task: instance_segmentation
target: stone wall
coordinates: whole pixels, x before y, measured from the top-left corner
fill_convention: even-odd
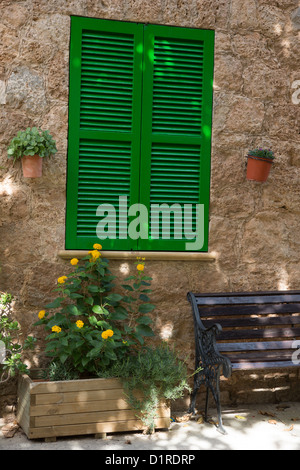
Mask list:
[[[292,101],[293,85],[300,78],[299,55],[300,16],[299,3],[295,0],[151,0],[2,0],[0,20],[0,212],[1,268],[0,290],[11,292],[15,297],[14,311],[24,330],[24,336],[33,332],[31,326],[38,312],[51,297],[51,290],[59,276],[68,269],[69,263],[57,257],[58,251],[64,248],[68,111],[68,72],[70,15],[212,29],[216,30],[214,93],[209,251],[216,254],[216,261],[148,261],[148,272],[153,278],[156,331],[175,343],[181,356],[193,365],[193,327],[190,307],[185,299],[187,291],[214,291],[292,289],[300,289],[299,241],[300,225],[300,202],[299,103]],[[17,131],[33,125],[48,129],[57,142],[58,152],[53,159],[45,162],[42,179],[23,179],[19,164],[13,166],[6,153],[7,145]],[[271,146],[277,156],[267,183],[246,181],[246,150],[257,146]],[[237,389],[247,401],[247,389],[253,381],[246,380],[241,391],[241,381]],[[111,265],[116,273],[124,262],[114,260]],[[237,379],[231,379],[232,391]],[[34,365],[38,365],[38,357],[34,357]],[[225,395],[229,388],[226,380]]]

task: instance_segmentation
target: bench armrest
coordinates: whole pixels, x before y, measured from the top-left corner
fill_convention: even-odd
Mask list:
[[[223,375],[226,377],[230,377],[232,370],[232,366],[230,360],[219,352],[218,347],[216,340],[217,335],[223,330],[220,324],[215,324],[208,328],[199,328],[195,337],[196,355],[196,359],[197,367],[202,364],[202,367],[212,366],[221,364],[223,367]]]
[[[232,368],[230,360],[219,352],[216,340],[217,335],[222,331],[221,325],[217,323],[207,328],[203,324],[200,317],[197,304],[192,294],[188,293],[188,299],[192,306],[194,322],[195,342],[195,370],[200,366],[204,368],[216,365],[223,365],[223,375],[228,378],[231,374]]]

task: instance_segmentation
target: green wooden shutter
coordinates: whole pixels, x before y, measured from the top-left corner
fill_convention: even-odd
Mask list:
[[[147,222],[148,239],[131,240],[126,233],[127,217],[123,216],[124,227],[119,229],[120,215],[118,211],[119,196],[127,197],[128,207],[138,202],[144,204],[148,209],[155,204],[178,204],[188,217],[192,211],[192,224],[195,231],[195,205],[204,203],[204,243],[201,249],[207,251],[208,239],[208,222],[212,96],[213,54],[214,32],[210,31],[73,17],[71,25],[69,123],[66,230],[66,249],[88,249],[97,241],[96,227],[100,219],[95,212],[100,204],[112,204],[116,209],[116,239],[108,238],[102,242],[105,249],[122,250],[131,249],[185,251],[187,244],[193,241],[178,235],[178,227],[183,228],[183,212],[171,219],[171,239],[166,239],[163,230],[155,234]]]
[[[138,247],[143,250],[158,250],[185,251],[187,244],[193,241],[186,238],[183,227],[180,233],[180,220],[183,221],[183,210],[185,206],[187,218],[191,209],[192,229],[196,229],[196,204],[204,204],[203,245],[199,250],[208,251],[208,223],[210,168],[210,148],[212,101],[213,55],[214,32],[174,27],[147,25],[144,30],[145,53],[144,58],[143,97],[140,202],[148,206],[150,215],[150,206],[154,204],[166,204],[170,207],[175,203],[179,204],[182,210],[171,213],[171,239],[165,239],[162,230],[152,233],[149,219],[148,227],[149,235],[148,240],[139,240]],[[159,221],[161,228],[163,219]]]
[[[127,197],[128,206],[138,202],[138,189],[140,153],[140,137],[143,31],[142,25],[122,22],[72,17],[71,22],[70,68],[69,126],[67,190],[66,235],[66,249],[88,249],[96,242],[101,243],[96,234],[96,228],[100,218],[96,214],[97,207],[101,204],[112,204],[116,209],[116,239],[107,239],[102,242],[104,249],[136,249],[136,240],[125,239],[125,229],[119,229],[119,196]],[[122,220],[126,228],[126,220]]]

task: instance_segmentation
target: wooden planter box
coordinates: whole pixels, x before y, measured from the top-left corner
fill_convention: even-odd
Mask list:
[[[100,378],[79,380],[50,382],[40,381],[34,381],[27,375],[20,377],[18,391],[18,402],[17,421],[29,439],[41,438],[50,438],[54,441],[56,437],[65,436],[95,434],[99,437],[104,437],[108,433],[145,430],[145,426],[136,416],[136,411],[131,409],[126,400],[121,382],[117,379],[104,379]],[[158,417],[155,421],[156,428],[170,428],[170,409],[162,403],[157,412]]]

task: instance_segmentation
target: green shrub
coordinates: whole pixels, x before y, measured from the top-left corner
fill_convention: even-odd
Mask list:
[[[137,411],[139,417],[147,427],[149,433],[154,431],[155,423],[156,411],[161,401],[170,401],[182,397],[185,391],[191,392],[188,382],[187,370],[185,364],[179,360],[175,352],[171,350],[167,343],[162,343],[155,347],[144,347],[138,354],[129,356],[123,361],[114,363],[112,367],[104,371],[99,372],[99,377],[118,377],[123,383],[129,404]],[[138,390],[142,392],[144,398],[137,398],[135,393]]]
[[[21,328],[18,322],[12,318],[11,311],[11,305],[13,298],[11,294],[3,292],[0,297],[0,347],[4,347],[4,357],[0,364],[0,382],[6,381],[11,377],[15,376],[18,372],[23,373],[28,373],[28,368],[23,359],[23,350],[28,349],[33,349],[37,339],[29,336],[25,341],[23,346],[21,342]]]

